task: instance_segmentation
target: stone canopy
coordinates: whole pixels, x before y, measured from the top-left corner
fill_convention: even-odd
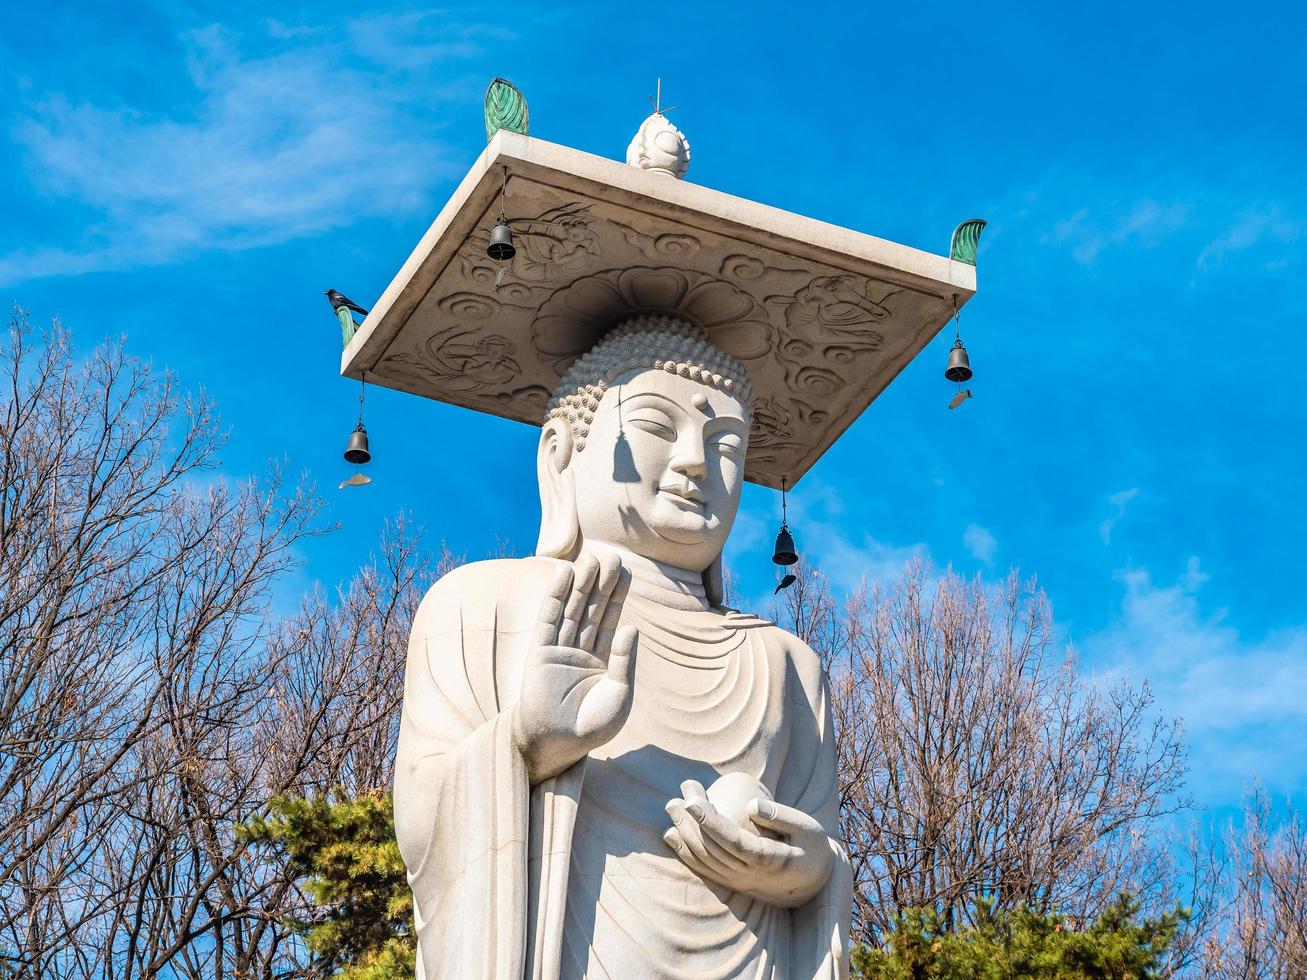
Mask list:
[[[745,479],[770,487],[793,486],[943,326],[976,289],[974,266],[800,216],[503,129],[493,138],[343,351],[344,376],[540,426],[551,393],[572,361],[620,321],[639,311],[669,312],[700,325],[713,345],[739,359],[750,373],[755,397]],[[487,257],[488,236],[499,216],[501,189],[517,252],[508,264]]]

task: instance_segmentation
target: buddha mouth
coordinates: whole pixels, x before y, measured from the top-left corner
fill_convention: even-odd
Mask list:
[[[666,493],[681,500],[699,510],[704,508],[706,501],[702,493],[690,485],[680,485],[668,484],[659,486],[659,491]]]

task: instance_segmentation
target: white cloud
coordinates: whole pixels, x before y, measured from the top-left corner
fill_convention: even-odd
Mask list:
[[[1129,502],[1139,496],[1140,490],[1136,487],[1121,491],[1109,496],[1108,501],[1113,505],[1114,511],[1099,525],[1099,535],[1105,545],[1110,544],[1112,532],[1117,523],[1124,517]]]
[[[1190,743],[1191,789],[1200,800],[1233,800],[1254,776],[1278,792],[1299,788],[1307,778],[1307,624],[1250,639],[1228,624],[1223,610],[1205,611],[1199,597],[1207,577],[1193,558],[1183,574],[1172,585],[1155,585],[1146,569],[1130,568],[1117,574],[1125,590],[1119,616],[1109,628],[1088,638],[1080,647],[1085,663],[1150,683],[1164,712],[1183,718]]]
[[[38,188],[49,196],[76,201],[98,214],[79,243],[59,247],[38,242],[0,258],[0,283],[11,284],[32,278],[170,262],[205,249],[245,250],[349,225],[364,217],[404,213],[424,206],[435,181],[457,175],[431,129],[413,125],[412,77],[365,57],[366,53],[404,54],[402,69],[428,68],[475,50],[465,38],[419,44],[410,36],[385,48],[387,24],[373,19],[324,34],[271,23],[269,53],[250,55],[222,27],[212,26],[186,35],[187,70],[195,98],[169,115],[150,115],[137,108],[77,102],[56,94],[36,106],[16,130]],[[428,112],[441,95],[422,85]],[[413,23],[388,25],[413,33]],[[365,51],[353,50],[354,32]]]
[[[930,561],[929,548],[923,543],[908,545],[897,545],[878,539],[868,532],[856,537],[845,537],[832,527],[822,528],[820,551],[813,551],[822,569],[838,591],[851,592],[864,582],[889,582],[901,575],[908,562],[917,557]]]
[[[1221,266],[1229,255],[1250,249],[1268,240],[1279,245],[1286,245],[1296,240],[1303,233],[1301,224],[1287,219],[1278,205],[1267,208],[1254,208],[1244,211],[1225,233],[1208,243],[1199,254],[1197,261],[1199,269],[1207,271]],[[1287,260],[1281,258],[1268,261],[1268,271],[1275,271],[1286,264]]]
[[[1042,237],[1045,244],[1070,246],[1074,260],[1083,265],[1093,265],[1102,252],[1110,248],[1130,244],[1148,247],[1160,244],[1164,239],[1184,226],[1188,216],[1188,207],[1178,202],[1164,204],[1145,198],[1125,212],[1104,218],[1095,218],[1089,208],[1083,208],[1068,218],[1056,223],[1051,231]]]
[[[965,530],[963,536],[963,545],[973,558],[987,565],[991,563],[998,546],[997,540],[989,530],[972,522]]]

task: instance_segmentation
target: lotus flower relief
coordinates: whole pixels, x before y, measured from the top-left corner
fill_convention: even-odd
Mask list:
[[[754,298],[733,285],[692,270],[664,267],[639,267],[627,269],[615,269],[582,278],[556,291],[541,307],[532,326],[532,344],[547,357],[573,358],[589,350],[602,335],[623,319],[637,312],[666,312],[685,317],[701,327],[715,347],[745,361],[767,354],[775,345],[775,330],[767,313]]]

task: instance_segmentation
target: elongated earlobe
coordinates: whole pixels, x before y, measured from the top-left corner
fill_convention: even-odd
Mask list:
[[[577,513],[574,475],[568,467],[574,448],[571,426],[565,420],[554,418],[543,425],[537,456],[537,470],[541,507],[541,524],[536,552],[538,556],[574,559],[579,551],[581,541]]]

